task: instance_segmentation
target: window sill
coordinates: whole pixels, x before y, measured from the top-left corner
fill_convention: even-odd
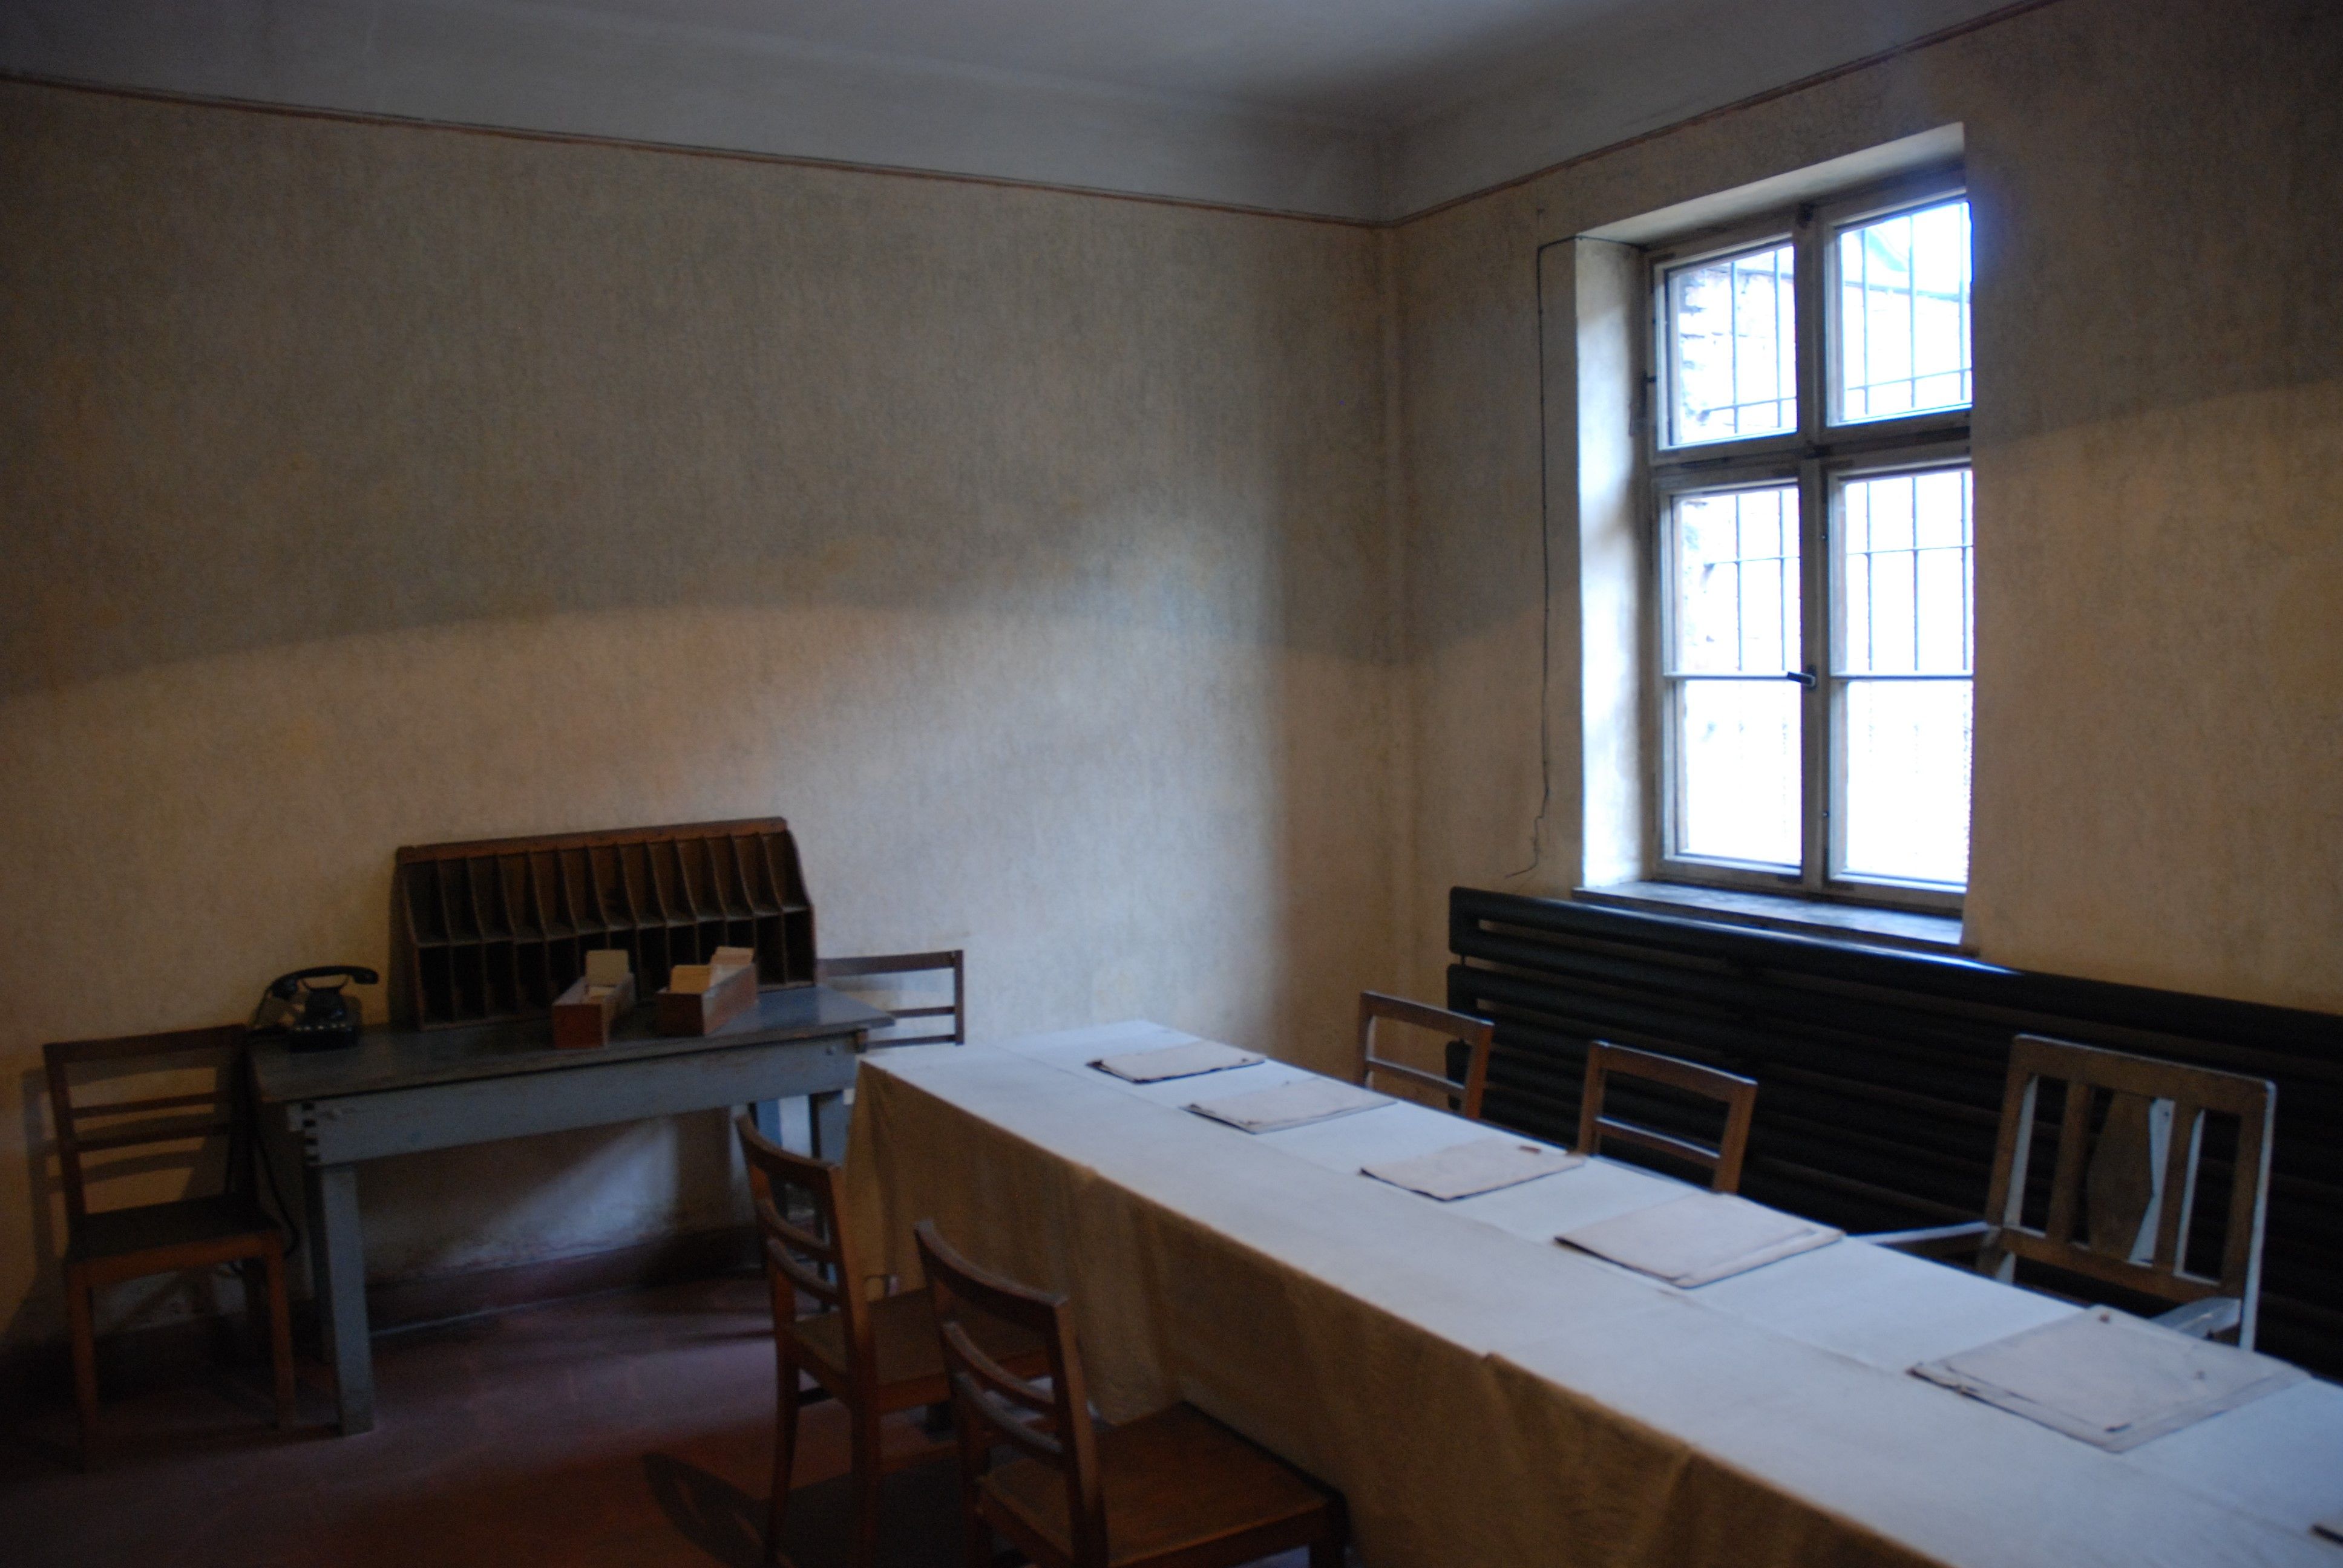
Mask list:
[[[1657,881],[1643,880],[1574,890],[1573,897],[1582,902],[1666,914],[1693,915],[1723,922],[1927,952],[1968,954],[1974,950],[1963,944],[1960,917]]]

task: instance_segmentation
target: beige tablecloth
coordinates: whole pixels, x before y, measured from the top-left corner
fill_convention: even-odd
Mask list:
[[[2343,1550],[2311,1535],[2311,1523],[2343,1507],[2343,1390],[2310,1382],[2120,1454],[2110,1454],[1915,1377],[1906,1368],[2057,1318],[2072,1307],[1940,1265],[1846,1241],[1693,1291],[1679,1291],[1552,1242],[1557,1232],[1684,1194],[1684,1185],[1604,1161],[1444,1205],[1358,1174],[1362,1164],[1433,1151],[1473,1132],[1469,1122],[1407,1103],[1256,1136],[1182,1111],[1194,1081],[1130,1085],[1083,1065],[1100,1055],[1192,1039],[1151,1024],[1126,1024],[984,1046],[911,1048],[867,1057],[858,1085],[848,1183],[868,1257],[916,1280],[910,1226],[927,1217],[979,1261],[1073,1296],[1095,1399],[1111,1421],[1188,1399],[1342,1490],[1370,1568],[1524,1568],[1525,1564],[1762,1564],[2343,1565]],[[1308,1076],[1277,1061],[1213,1075],[1214,1093],[1235,1093]]]

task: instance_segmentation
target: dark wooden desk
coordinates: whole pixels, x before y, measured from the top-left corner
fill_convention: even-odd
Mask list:
[[[888,1016],[822,986],[764,990],[752,1010],[707,1038],[672,1039],[653,1035],[649,1007],[619,1021],[607,1048],[554,1049],[548,1020],[434,1030],[367,1030],[357,1046],[336,1051],[296,1053],[277,1039],[256,1041],[252,1053],[263,1137],[304,1171],[307,1233],[327,1356],[336,1373],[340,1430],[346,1434],[371,1429],[374,1398],[356,1167],[375,1158],[708,1109],[753,1104],[761,1130],[777,1136],[780,1099],[810,1097],[816,1152],[838,1159],[846,1142],[842,1092],[850,1087],[869,1030],[887,1023]]]

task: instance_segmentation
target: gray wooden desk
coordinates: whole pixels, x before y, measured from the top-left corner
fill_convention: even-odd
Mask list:
[[[822,986],[762,991],[755,1007],[711,1037],[676,1040],[653,1035],[649,1007],[619,1021],[608,1046],[595,1050],[554,1049],[548,1020],[424,1031],[368,1029],[357,1047],[325,1052],[293,1053],[280,1040],[256,1040],[252,1053],[263,1137],[304,1171],[307,1233],[327,1357],[335,1371],[342,1432],[365,1432],[374,1424],[374,1395],[357,1176],[359,1162],[380,1157],[716,1108],[754,1104],[761,1130],[777,1137],[780,1099],[810,1097],[816,1152],[842,1157],[846,1125],[843,1102],[869,1030],[889,1022],[887,1015]]]

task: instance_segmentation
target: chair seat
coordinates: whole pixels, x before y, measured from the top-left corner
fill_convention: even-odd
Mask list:
[[[877,1374],[886,1409],[899,1409],[941,1402],[950,1397],[930,1297],[923,1290],[890,1295],[869,1304]],[[1046,1375],[1046,1355],[1038,1338],[1002,1323],[971,1324],[978,1345],[1001,1365],[1023,1376]],[[812,1357],[842,1376],[850,1371],[842,1315],[830,1312],[794,1320],[788,1331]]]
[[[74,1264],[124,1258],[143,1252],[226,1244],[246,1239],[256,1241],[254,1255],[280,1242],[278,1228],[254,1199],[246,1194],[227,1193],[191,1200],[91,1212],[73,1226],[65,1261]]]
[[[1099,1430],[1098,1447],[1111,1563],[1136,1563],[1267,1535],[1262,1553],[1307,1542],[1333,1500],[1298,1472],[1184,1402],[1121,1426]],[[1068,1557],[1072,1551],[1064,1473],[1027,1458],[990,1471],[980,1481],[987,1498]]]

